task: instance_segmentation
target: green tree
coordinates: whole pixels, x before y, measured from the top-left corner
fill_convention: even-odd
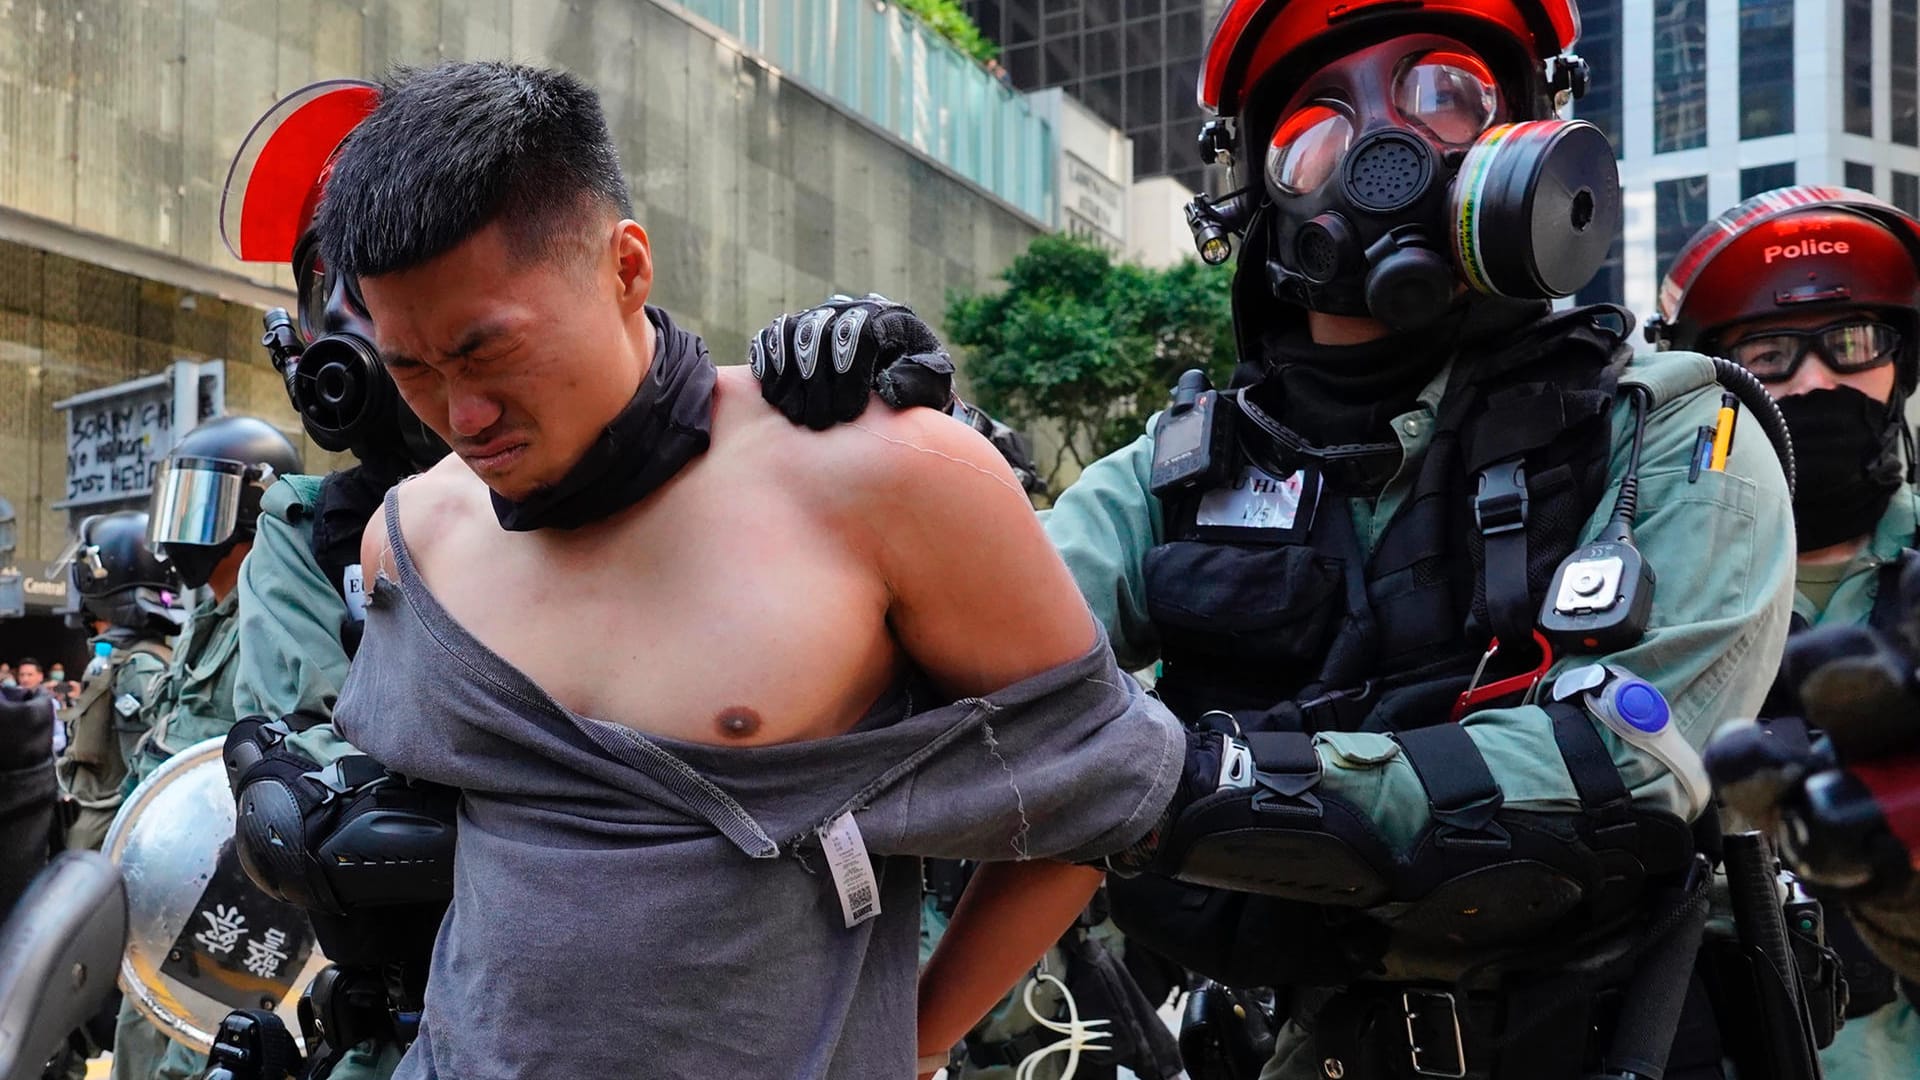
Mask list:
[[[915,16],[930,29],[979,63],[984,64],[996,58],[1000,51],[999,46],[985,37],[956,0],[896,0],[898,6]]]
[[[1053,488],[1068,462],[1082,467],[1140,436],[1149,417],[1163,406],[1180,372],[1201,367],[1221,386],[1232,371],[1234,357],[1229,300],[1230,271],[1189,260],[1165,270],[1115,262],[1104,250],[1061,235],[1041,235],[999,275],[1006,288],[989,294],[949,294],[946,324],[951,342],[967,349],[966,378],[978,405],[1018,429],[1051,421],[1061,438],[1051,461],[1039,462]]]

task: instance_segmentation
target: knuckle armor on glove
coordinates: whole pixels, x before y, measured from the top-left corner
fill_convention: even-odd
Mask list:
[[[953,366],[933,331],[907,307],[872,292],[858,299],[838,293],[823,304],[796,315],[782,314],[750,340],[748,360],[765,398],[791,420],[818,429],[856,418],[864,409],[870,394],[877,392],[893,407],[944,406],[951,394]]]
[[[365,908],[446,900],[450,895],[456,794],[448,789],[414,782],[392,773],[366,755],[350,755],[323,767],[286,741],[292,732],[284,722],[251,716],[235,726],[226,743],[225,760],[237,801],[236,848],[242,866],[263,891],[283,901],[338,915]]]

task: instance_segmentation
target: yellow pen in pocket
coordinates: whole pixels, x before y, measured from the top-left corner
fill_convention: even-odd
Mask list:
[[[1727,458],[1732,444],[1738,407],[1738,399],[1731,393],[1723,392],[1721,405],[1715,426],[1712,456],[1710,464],[1711,471],[1724,472]]]

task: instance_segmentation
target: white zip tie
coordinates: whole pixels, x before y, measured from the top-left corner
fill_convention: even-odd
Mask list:
[[[1081,1020],[1073,994],[1060,979],[1043,970],[1038,970],[1028,984],[1023,995],[1023,1005],[1039,1026],[1065,1036],[1062,1040],[1035,1051],[1022,1060],[1016,1071],[1015,1080],[1033,1080],[1040,1063],[1053,1054],[1062,1053],[1067,1056],[1060,1080],[1072,1080],[1076,1073],[1081,1052],[1099,1052],[1111,1049],[1103,1040],[1110,1034],[1102,1029],[1111,1022],[1107,1019]],[[1044,980],[1057,987],[1067,1008],[1067,1020],[1063,1023],[1042,1016],[1034,1003],[1034,994]]]

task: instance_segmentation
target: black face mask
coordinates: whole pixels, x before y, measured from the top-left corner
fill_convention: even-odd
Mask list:
[[[491,495],[498,522],[510,532],[546,528],[572,529],[596,522],[633,505],[663,485],[709,446],[716,371],[702,339],[677,327],[663,310],[646,308],[656,334],[655,358],[635,395],[561,481],[518,502]]]
[[[166,544],[165,555],[189,589],[198,589],[208,584],[218,564],[234,546],[230,542],[222,545]]]
[[[1848,386],[1780,398],[1778,404],[1792,439],[1798,479],[1793,507],[1799,551],[1812,551],[1871,534],[1903,479],[1899,455],[1901,402],[1882,403]]]

